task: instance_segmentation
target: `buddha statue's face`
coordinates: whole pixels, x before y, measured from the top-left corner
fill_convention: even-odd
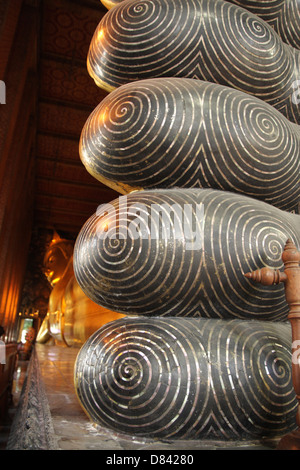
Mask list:
[[[63,276],[70,258],[70,250],[66,249],[63,243],[60,243],[51,247],[50,247],[45,256],[44,261],[44,272],[50,284],[53,286],[58,283]]]

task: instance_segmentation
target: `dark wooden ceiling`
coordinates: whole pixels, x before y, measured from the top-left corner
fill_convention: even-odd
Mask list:
[[[36,144],[36,169],[35,226],[52,229],[69,234],[75,237],[86,220],[95,212],[98,205],[104,202],[108,202],[119,195],[90,176],[81,162],[79,155],[79,141],[82,128],[89,115],[107,93],[97,87],[87,72],[86,61],[89,45],[97,25],[101,18],[107,11],[99,0],[42,0],[40,4],[40,16],[38,56],[38,77],[39,81]]]

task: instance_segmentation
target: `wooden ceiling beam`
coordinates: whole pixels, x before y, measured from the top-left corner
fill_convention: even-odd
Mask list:
[[[64,181],[60,179],[58,180],[54,178],[48,177],[50,178],[39,177],[37,184],[41,185],[50,183],[50,185],[61,187],[63,186],[69,188],[72,192],[79,189],[76,199],[82,200],[84,197],[84,192],[86,191],[95,193],[95,196],[98,197],[97,192],[102,195],[114,195],[118,196],[118,194],[112,189],[99,182],[93,186],[89,184],[85,183],[74,183],[73,181],[67,180]],[[42,191],[42,187],[38,190]]]

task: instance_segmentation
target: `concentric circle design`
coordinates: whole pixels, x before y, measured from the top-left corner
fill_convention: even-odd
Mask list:
[[[300,49],[300,0],[260,0],[256,1],[250,0],[228,0],[232,3],[234,3],[248,10],[257,15],[273,27],[274,29],[280,36],[283,41],[295,48]],[[114,0],[110,2],[115,4],[120,3],[120,0]]]
[[[89,117],[82,131],[80,143],[80,155],[85,167],[94,177],[122,193],[126,193],[136,189],[183,187],[207,187],[240,193],[263,200],[285,210],[294,210],[300,199],[300,128],[289,121],[271,106],[242,92],[220,85],[184,78],[161,78],[145,80],[121,86],[106,97]]]
[[[294,122],[300,122],[300,106],[292,101],[294,81],[300,78],[299,69],[299,51],[284,43],[269,25],[258,17],[238,6],[222,0],[131,0],[121,3],[108,11],[99,24],[91,41],[87,63],[89,73],[98,85],[110,91],[128,82],[155,77],[178,77],[193,78],[225,85],[253,95],[269,103]]]
[[[295,418],[297,404],[291,378],[291,327],[285,323],[210,320],[204,319],[177,319],[172,317],[168,319],[127,318],[110,323],[91,336],[78,354],[75,369],[75,385],[79,400],[92,420],[116,431],[138,436],[192,439],[235,439],[271,437],[283,434],[296,427]]]
[[[87,221],[77,239],[74,251],[74,268],[76,277],[81,288],[93,301],[109,309],[127,314],[157,316],[187,316],[231,319],[229,318],[272,320],[286,320],[288,310],[283,285],[263,286],[245,278],[244,274],[266,266],[283,269],[281,255],[288,237],[300,247],[300,216],[282,211],[260,201],[227,192],[205,189],[167,189],[133,192],[99,208],[96,214]]]

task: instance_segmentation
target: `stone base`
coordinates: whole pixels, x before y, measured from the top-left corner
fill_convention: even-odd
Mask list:
[[[86,450],[119,451],[138,450],[149,451],[157,450],[168,451],[227,450],[275,450],[278,441],[258,442],[240,441],[242,442],[198,441],[176,440],[178,441],[138,439],[122,434],[115,433],[91,422],[81,407],[76,395],[73,383],[73,377],[74,363],[78,353],[78,349],[56,346],[37,344],[34,349],[31,358],[15,418],[13,422],[7,447],[7,450]]]

